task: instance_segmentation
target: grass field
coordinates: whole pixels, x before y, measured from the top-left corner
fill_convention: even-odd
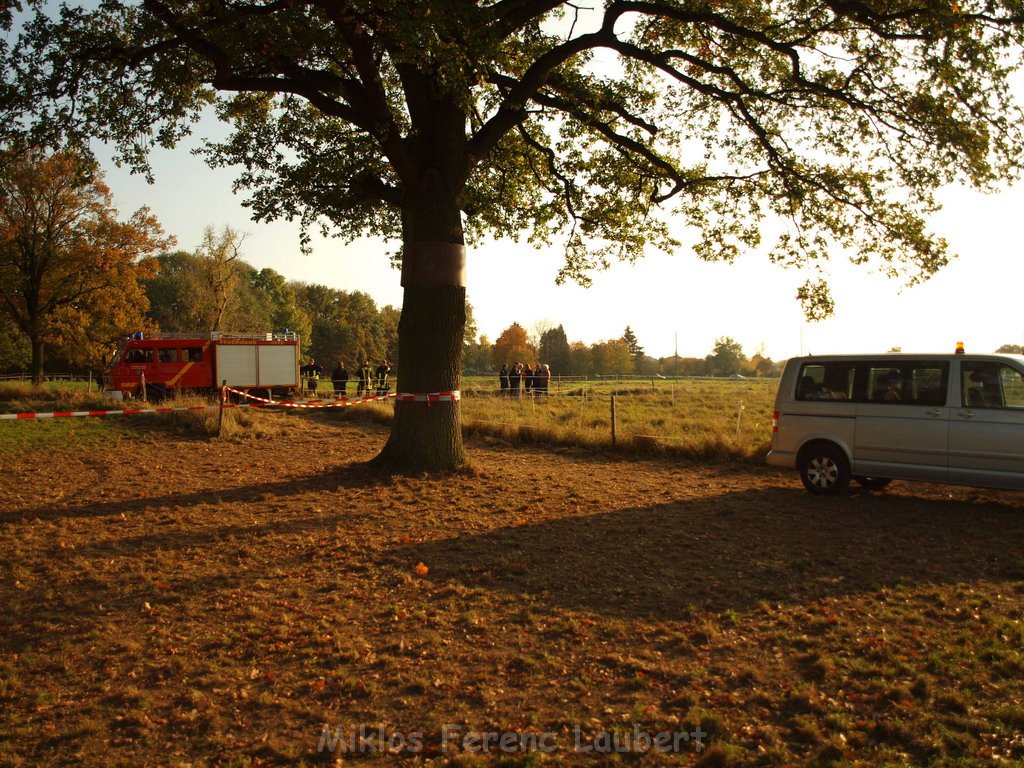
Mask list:
[[[693,379],[678,381],[621,381],[573,382],[562,385],[560,395],[552,387],[552,396],[496,397],[492,380],[465,383],[462,410],[466,432],[501,436],[514,441],[608,448],[612,446],[611,399],[615,395],[616,447],[627,451],[708,459],[746,458],[760,460],[768,450],[772,410],[777,380],[725,380]]]
[[[491,379],[469,378],[463,385],[462,414],[465,434],[496,437],[517,443],[612,448],[611,395],[616,395],[616,450],[633,453],[708,459],[742,458],[760,461],[769,448],[771,407],[777,383],[773,380],[743,380],[731,381],[700,379],[655,382],[631,381],[567,382],[549,397],[497,398]],[[0,412],[18,412],[120,408],[118,403],[102,398],[98,392],[54,383],[39,391],[26,384],[0,384]],[[0,430],[0,451],[7,443],[20,449],[32,445],[54,444],[70,428],[54,424],[35,430]],[[345,410],[344,419],[387,421],[391,405],[368,404]],[[76,418],[81,434],[134,433],[136,424],[102,427]],[[188,405],[209,401],[194,397],[170,401],[168,405]],[[242,419],[241,428],[256,421]],[[173,423],[190,421],[179,417]]]
[[[353,422],[350,414],[230,413],[236,430],[216,439],[204,421],[96,421],[112,438],[80,432],[87,422],[0,422],[5,441],[13,430],[65,429],[62,444],[0,453],[0,767],[43,766],[554,765],[838,766],[992,766],[1024,763],[1024,505],[1019,494],[895,483],[884,493],[855,492],[828,501],[805,494],[795,476],[741,461],[693,462],[591,450],[526,447],[492,436],[470,437],[471,469],[437,476],[379,476],[362,465],[384,444],[386,425]],[[673,734],[673,750],[637,749],[639,734]],[[512,733],[511,749],[478,749],[484,733]]]

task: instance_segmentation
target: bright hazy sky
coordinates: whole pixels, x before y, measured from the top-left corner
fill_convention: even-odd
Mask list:
[[[827,268],[837,309],[833,318],[820,323],[805,323],[794,293],[806,275],[770,264],[763,253],[748,253],[732,264],[706,264],[685,250],[671,257],[657,254],[595,274],[591,288],[553,282],[563,259],[557,247],[541,252],[526,244],[498,241],[470,249],[467,260],[467,291],[480,330],[492,340],[514,321],[531,330],[538,321],[564,325],[569,339],[588,343],[620,337],[629,324],[648,353],[656,357],[673,355],[677,337],[679,355],[703,357],[719,336],[732,336],[749,356],[760,349],[776,360],[804,353],[878,352],[897,346],[908,352],[950,351],[962,339],[969,351],[991,351],[1005,343],[1024,344],[1024,316],[1022,312],[1024,184],[990,196],[951,187],[941,195],[946,208],[932,223],[959,257],[927,283],[910,288],[837,257]],[[256,224],[231,189],[232,171],[211,169],[185,149],[154,154],[155,185],[106,163],[107,179],[123,217],[142,205],[149,205],[167,232],[177,237],[179,249],[194,250],[206,225],[229,226],[249,234],[243,248],[245,260],[258,268],[271,267],[288,278],[368,293],[380,304],[402,305],[398,271],[390,267],[383,242],[366,240],[347,245],[341,240],[315,238],[313,255],[301,255],[297,223]]]

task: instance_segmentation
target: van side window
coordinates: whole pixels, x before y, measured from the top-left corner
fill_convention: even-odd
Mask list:
[[[904,386],[902,373],[898,368],[887,366],[883,367],[868,367],[866,373],[867,387],[866,391],[867,395],[866,401],[876,403],[902,404],[903,400],[903,394]]]
[[[149,363],[153,363],[153,350],[148,348],[142,349],[136,348],[128,350],[125,356],[125,362],[130,364]]]
[[[177,361],[177,350],[173,348],[160,348],[158,351],[158,362],[163,363],[172,363]]]
[[[196,362],[202,360],[202,347],[190,347],[181,349],[181,358],[183,362]]]
[[[971,408],[1024,408],[1024,378],[1019,371],[1009,366],[991,362],[966,362],[961,365],[962,375],[962,405]]]
[[[938,406],[945,406],[948,380],[949,365],[945,362],[930,362],[902,362],[895,364],[884,362],[862,364],[859,368],[857,391],[859,402],[890,404]]]
[[[909,403],[917,405],[942,406],[946,404],[948,380],[948,364],[941,364],[917,365],[911,371],[910,385],[911,387]]]
[[[818,401],[822,400],[837,401],[845,401],[851,399],[854,379],[854,367],[848,363],[824,363],[822,364],[806,364],[802,367],[797,381],[796,400],[801,401]]]

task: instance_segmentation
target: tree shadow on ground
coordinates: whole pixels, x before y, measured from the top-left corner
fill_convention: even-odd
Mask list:
[[[284,480],[225,488],[219,485],[209,488],[199,488],[186,492],[170,492],[165,494],[106,501],[92,501],[78,505],[51,505],[0,512],[0,524],[29,519],[54,520],[68,518],[84,518],[126,515],[167,508],[184,508],[200,504],[214,503],[228,505],[277,498],[285,500],[297,494],[313,490],[325,492],[382,485],[390,482],[389,476],[373,469],[364,462],[354,462],[325,472]]]
[[[1024,515],[1017,509],[993,503],[981,505],[883,496],[821,500],[782,488],[713,495],[696,500],[637,507],[512,526],[484,533],[398,547],[389,552],[396,565],[422,561],[430,567],[428,579],[507,593],[509,599],[539,595],[556,606],[625,618],[685,619],[698,610],[745,610],[766,603],[792,603],[853,594],[906,584],[1024,579]]]

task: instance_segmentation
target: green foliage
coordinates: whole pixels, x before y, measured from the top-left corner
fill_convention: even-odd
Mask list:
[[[31,359],[31,351],[28,339],[24,334],[19,331],[16,325],[11,319],[0,313],[0,369],[9,369],[13,368],[24,369],[29,363]]]
[[[730,337],[721,337],[716,340],[712,353],[706,359],[707,373],[712,376],[728,376],[739,372],[742,362],[745,358],[740,344]]]
[[[160,269],[146,284],[153,319],[163,332],[202,332],[212,330],[243,332],[281,331],[286,328],[300,335],[303,353],[327,364],[341,359],[353,367],[364,360],[397,360],[397,331],[399,310],[389,306],[379,309],[369,295],[359,292],[348,292],[321,285],[289,281],[272,269],[256,270],[238,255],[227,264],[206,246],[194,253],[176,252],[161,254],[157,259]],[[225,242],[240,244],[240,239],[234,235]]]
[[[762,242],[761,221],[780,218],[789,225],[770,246],[773,260],[811,273],[799,295],[812,318],[826,315],[833,305],[817,266],[840,252],[913,283],[927,278],[947,262],[946,244],[923,224],[936,207],[933,190],[956,180],[986,186],[1011,176],[1021,166],[1021,112],[1008,87],[1020,57],[1024,19],[1019,0],[963,0],[957,3],[891,4],[740,0],[698,5],[669,0],[627,4],[609,1],[568,13],[560,2],[478,2],[387,0],[329,3],[226,4],[149,2],[138,5],[113,1],[51,8],[39,2],[15,41],[0,44],[4,73],[0,97],[6,131],[23,132],[28,119],[35,137],[94,136],[116,143],[131,166],[144,170],[150,146],[173,146],[209,104],[235,131],[205,149],[211,164],[240,166],[239,186],[258,220],[286,218],[348,238],[369,234],[408,239],[424,203],[463,208],[469,237],[527,235],[533,243],[561,242],[567,254],[561,277],[587,282],[587,272],[617,258],[633,261],[649,248],[676,250],[662,210],[690,226],[700,258],[726,260]]]
[[[621,339],[615,339],[594,344],[591,348],[591,354],[595,373],[628,374],[635,373],[635,364],[627,343]]]
[[[465,307],[466,313],[466,318],[463,339],[463,344],[472,344],[477,341],[477,337],[478,329],[472,306],[467,300]]]
[[[215,274],[218,267],[214,259],[202,252],[190,253],[179,251],[158,255],[159,272],[145,284],[151,307],[150,314],[162,332],[203,332],[213,330],[233,332],[258,332],[288,329],[299,333],[304,344],[308,343],[311,328],[309,318],[298,306],[295,288],[273,269],[257,270],[240,259],[231,263],[230,279],[223,285],[221,298],[216,296]]]
[[[591,348],[581,342],[572,342],[569,349],[570,355],[570,371],[572,375],[591,375],[595,373],[594,357]]]
[[[321,285],[298,283],[296,287],[298,305],[311,320],[311,344],[306,348],[308,355],[325,364],[342,359],[352,371],[363,361],[379,361],[396,350],[397,328],[397,311],[389,307],[383,315],[371,297],[363,292],[347,292]]]
[[[546,330],[541,336],[538,351],[540,362],[548,364],[552,371],[567,373],[571,371],[572,366],[569,342],[563,326],[561,324],[556,328]]]
[[[639,343],[637,338],[631,327],[627,325],[623,335],[622,339],[627,345],[628,350],[635,363],[639,363],[644,356],[644,349]]]
[[[464,345],[463,356],[463,369],[466,371],[485,371],[492,367],[492,345],[486,335],[481,335],[478,341],[470,343]]]

